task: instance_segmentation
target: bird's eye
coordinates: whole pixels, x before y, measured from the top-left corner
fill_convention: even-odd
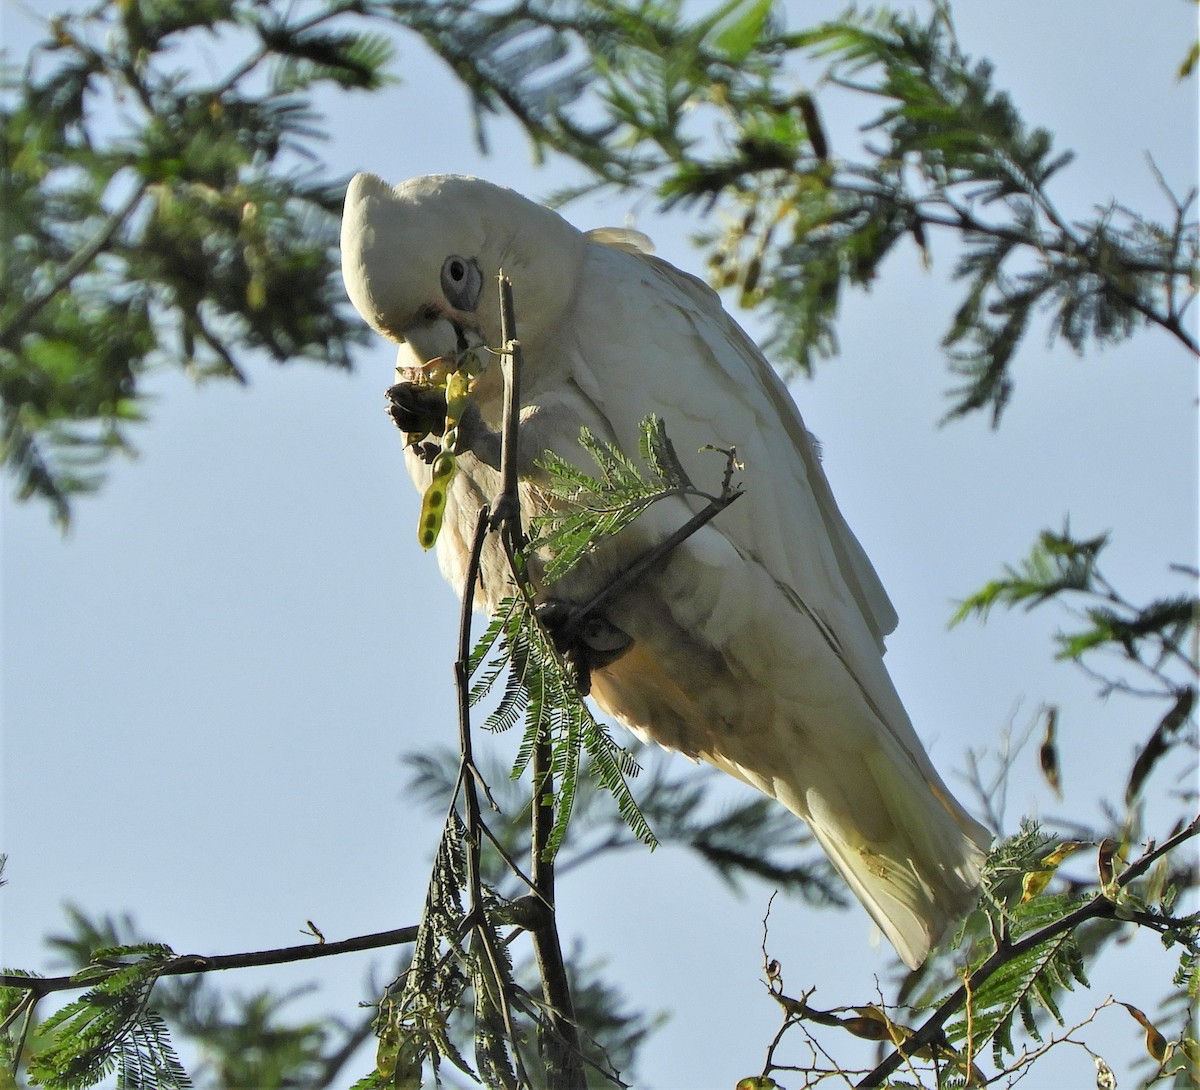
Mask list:
[[[446,298],[455,309],[466,311],[473,311],[478,303],[482,282],[482,275],[476,260],[453,255],[445,260],[441,274],[441,286]]]

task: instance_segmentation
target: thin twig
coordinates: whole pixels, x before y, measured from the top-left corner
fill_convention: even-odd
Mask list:
[[[554,811],[551,738],[544,736],[537,741],[532,758],[531,876],[535,892],[545,909],[529,929],[547,1010],[542,1039],[542,1049],[548,1090],[586,1090],[586,1078],[581,1062],[581,1051],[571,992],[557,928],[554,888],[555,878],[553,857],[547,850],[554,823]],[[526,541],[522,527],[517,474],[517,452],[522,356],[520,343],[516,336],[516,320],[511,281],[501,272],[499,278],[502,341],[505,361],[505,388],[501,464],[502,492],[496,506],[502,540],[517,579],[523,579],[524,567],[522,559]]]
[[[501,269],[498,278],[501,320],[502,354],[504,365],[504,409],[501,454],[501,493],[496,503],[496,519],[510,555],[522,555],[526,542],[522,526],[518,485],[518,471],[520,388],[523,359],[520,343],[516,336],[515,312],[511,282]]]

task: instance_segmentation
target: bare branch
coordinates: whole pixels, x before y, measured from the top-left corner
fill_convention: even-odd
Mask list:
[[[283,964],[411,943],[416,939],[418,929],[415,925],[401,928],[358,936],[335,942],[315,943],[243,953],[207,956],[194,954],[177,955],[167,961],[158,976],[189,975],[223,970]],[[91,965],[75,974],[55,977],[33,977],[8,973],[0,974],[0,986],[27,990],[39,996],[59,991],[88,988],[95,983],[104,966]],[[119,962],[107,963],[119,968]]]

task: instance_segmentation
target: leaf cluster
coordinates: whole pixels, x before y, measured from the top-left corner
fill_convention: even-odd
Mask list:
[[[737,290],[743,305],[764,307],[773,323],[770,345],[782,361],[809,372],[818,357],[836,351],[836,318],[844,287],[869,285],[899,243],[909,238],[928,262],[933,231],[950,231],[962,244],[954,274],[966,288],[943,340],[957,384],[951,391],[950,417],[987,409],[996,422],[1012,394],[1012,359],[1038,313],[1048,313],[1050,332],[1076,349],[1122,340],[1144,325],[1157,325],[1195,351],[1183,319],[1192,300],[1199,243],[1193,191],[1178,199],[1163,185],[1171,216],[1159,223],[1113,200],[1073,222],[1054,205],[1050,184],[1072,156],[1055,150],[1049,132],[1025,122],[986,61],[973,61],[959,46],[947,2],[934,2],[927,17],[883,7],[852,9],[838,19],[790,33],[781,27],[770,6],[746,0],[693,20],[680,4],[643,3],[627,18],[608,52],[597,50],[594,62],[614,153],[598,177],[606,183],[655,187],[666,206],[722,207],[726,225],[701,236],[716,285]],[[815,66],[822,70],[814,87],[834,86],[882,107],[866,125],[864,146],[836,156],[821,118],[817,90],[796,89],[796,75]]]
[[[640,465],[614,444],[598,440],[587,428],[581,429],[579,441],[600,472],[591,475],[566,458],[546,450],[537,464],[549,475],[543,490],[551,502],[550,511],[533,519],[534,549],[548,557],[541,574],[545,582],[551,586],[606,540],[630,525],[652,504],[666,498],[684,495],[715,501],[716,497],[697,490],[683,467],[660,418],[651,415],[642,421],[639,442]]]
[[[496,705],[482,725],[489,731],[504,731],[522,721],[523,733],[512,771],[513,778],[519,777],[529,768],[536,747],[546,741],[550,746],[554,790],[552,798],[545,798],[541,784],[533,783],[534,805],[554,804],[554,821],[545,851],[552,859],[563,842],[577,792],[584,753],[588,758],[586,769],[614,798],[621,816],[637,840],[652,847],[658,844],[625,779],[641,770],[631,754],[613,740],[607,729],[595,719],[535,613],[530,595],[518,594],[507,597],[478,643],[471,659],[472,672],[480,675],[472,689],[471,700],[476,704],[491,694],[500,676],[506,681]]]
[[[86,992],[45,1019],[38,1028],[38,1034],[47,1041],[30,1059],[27,1076],[32,1084],[65,1090],[89,1086],[116,1072],[118,1087],[138,1090],[151,1087],[184,1090],[192,1085],[175,1052],[161,1016],[148,1005],[150,993],[166,960],[174,955],[168,946],[147,943],[95,949],[90,966],[80,974],[81,982],[92,981]]]
[[[1152,770],[1170,753],[1194,750],[1196,685],[1200,672],[1194,650],[1200,627],[1200,599],[1194,593],[1165,595],[1139,605],[1123,595],[1102,572],[1099,558],[1109,543],[1108,535],[1077,539],[1066,525],[1061,531],[1042,531],[1027,557],[1018,564],[1006,566],[1001,576],[989,582],[962,602],[951,621],[957,623],[970,616],[985,618],[995,606],[1034,608],[1054,601],[1073,621],[1071,629],[1056,634],[1057,657],[1079,665],[1100,683],[1103,696],[1115,692],[1160,701],[1165,707],[1129,769],[1124,804],[1134,807]]]
[[[19,75],[7,69],[0,95],[0,202],[4,206],[0,303],[0,425],[4,460],[16,477],[20,496],[42,496],[65,523],[71,495],[97,487],[110,453],[129,449],[128,426],[143,417],[145,379],[155,369],[178,366],[197,376],[244,377],[244,360],[258,354],[280,362],[305,358],[344,367],[363,333],[346,305],[337,272],[336,245],[341,186],[304,165],[322,132],[311,98],[321,83],[362,90],[380,87],[391,48],[381,36],[327,26],[350,5],[330,2],[305,19],[284,13],[284,5],[228,0],[159,0],[149,3],[97,4],[80,12],[55,16]],[[218,76],[199,75],[208,65],[183,66],[179,57],[203,53],[216,40],[230,62]]]
[[[1002,1067],[1005,1055],[1015,1055],[1013,1033],[1017,1018],[1025,1032],[1039,1044],[1044,1040],[1035,1013],[1041,1009],[1060,1025],[1064,1024],[1056,996],[1073,989],[1076,983],[1089,987],[1082,953],[1074,930],[1065,930],[1005,961],[969,998],[964,1016],[946,1028],[946,1038],[961,1045],[969,1037],[971,1050],[977,1055],[990,1041],[994,1063]],[[1059,922],[1080,904],[1076,895],[1048,891],[1032,897],[1018,895],[1028,884],[1014,880],[1037,873],[1056,842],[1030,823],[993,853],[985,877],[983,910],[987,915],[989,939],[972,967],[979,966],[1001,946],[1015,946],[1024,938]]]

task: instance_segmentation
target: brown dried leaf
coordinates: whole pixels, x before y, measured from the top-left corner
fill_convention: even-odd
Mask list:
[[[1143,1012],[1132,1004],[1120,1003],[1145,1030],[1145,1047],[1150,1056],[1160,1065],[1164,1063],[1168,1054],[1168,1042]]]
[[[1047,711],[1045,730],[1038,754],[1039,764],[1044,777],[1058,799],[1062,798],[1060,767],[1056,741],[1058,710],[1056,706],[1050,706]]]

